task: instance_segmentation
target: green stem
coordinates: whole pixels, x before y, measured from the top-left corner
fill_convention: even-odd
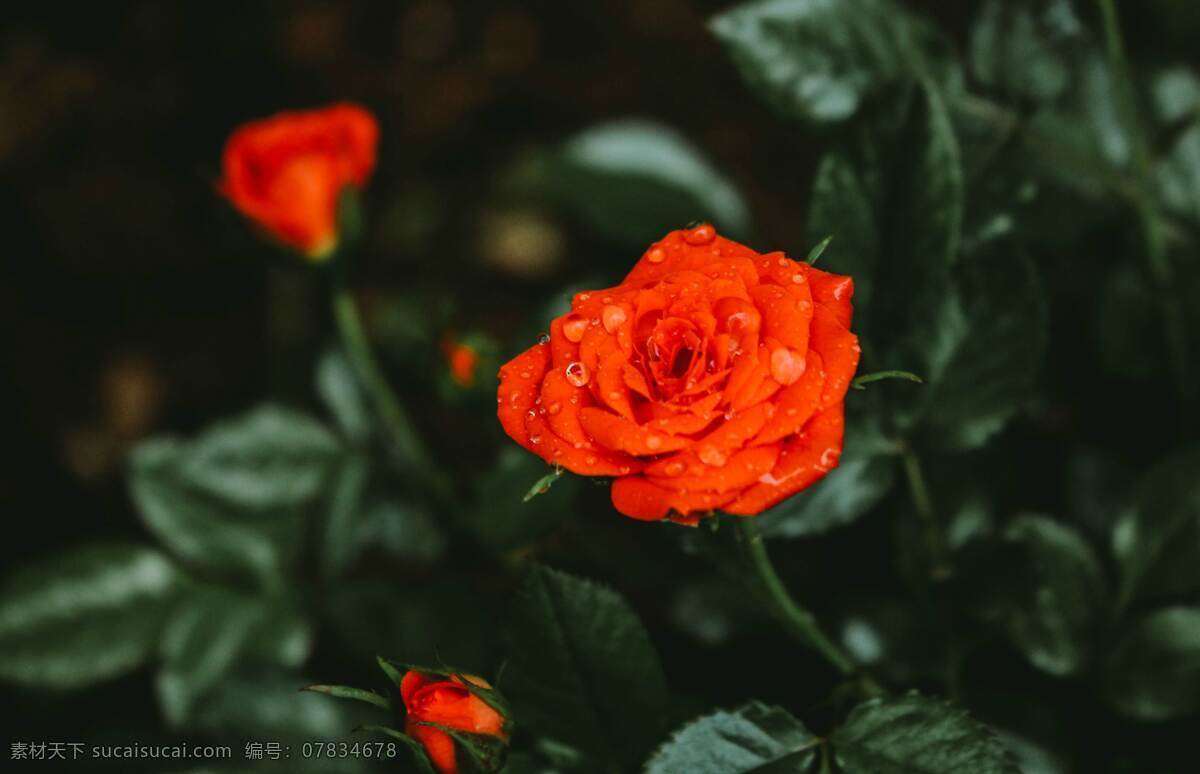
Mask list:
[[[442,477],[404,407],[400,403],[376,359],[352,293],[345,280],[345,276],[341,267],[332,267],[332,307],[342,346],[351,366],[382,421],[390,439],[400,457],[429,475],[431,484],[441,489],[443,483]]]
[[[1148,269],[1158,289],[1165,336],[1176,381],[1181,391],[1186,394],[1190,391],[1187,345],[1182,311],[1174,295],[1173,271],[1166,250],[1164,224],[1151,198],[1154,171],[1149,147],[1140,120],[1114,0],[1097,0],[1103,22],[1107,52],[1117,95],[1117,105],[1122,124],[1131,145],[1137,178],[1137,193],[1132,202],[1142,233]]]
[[[749,563],[772,604],[773,613],[790,633],[825,659],[843,675],[850,676],[858,675],[864,690],[871,695],[882,694],[882,688],[868,676],[860,674],[856,665],[821,629],[814,615],[806,609],[799,606],[791,596],[777,573],[769,557],[761,532],[754,518],[737,518],[739,535]]]

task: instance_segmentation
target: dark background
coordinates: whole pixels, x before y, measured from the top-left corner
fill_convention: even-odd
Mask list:
[[[780,122],[746,90],[702,22],[726,3],[644,0],[600,3],[243,3],[28,4],[3,10],[0,37],[0,400],[3,412],[0,508],[6,524],[0,549],[5,569],[93,537],[147,537],[130,504],[123,475],[123,455],[137,439],[159,432],[187,433],[270,395],[305,402],[311,360],[329,337],[318,276],[272,259],[214,191],[222,145],[232,126],[277,111],[352,98],[374,111],[382,123],[381,158],[366,199],[371,217],[357,283],[377,289],[423,289],[446,300],[447,326],[485,330],[506,344],[532,309],[570,282],[609,274],[633,260],[544,201],[521,194],[522,160],[594,122],[633,115],[660,118],[695,142],[746,193],[759,227],[757,247],[803,253],[809,181],[826,140]],[[587,512],[561,529],[546,551],[560,566],[607,580],[628,594],[650,627],[674,685],[724,704],[755,696],[791,705],[816,724],[829,709],[796,703],[832,682],[828,669],[769,632],[747,635],[722,648],[701,648],[671,628],[655,587],[664,572],[701,574],[701,566],[678,555],[656,529],[613,517],[598,489]],[[1101,444],[1137,470],[1196,431],[1164,385],[1104,375],[1086,344],[1054,348],[1044,376],[1046,403],[1011,427],[980,464],[995,464],[999,505],[1061,513],[1064,457],[1079,444]],[[1080,686],[1039,676],[997,642],[973,663],[983,714],[1019,717],[1061,700],[1082,709],[1041,732],[1082,755],[1080,772],[1110,761],[1116,750],[1144,752],[1168,770],[1185,723],[1140,727],[1097,709]],[[149,672],[67,697],[6,694],[11,739],[70,738],[104,724],[158,728]],[[792,544],[785,561],[801,582],[819,583],[841,598],[883,599],[893,592],[887,524],[867,520],[821,540]],[[1127,230],[1120,221],[1043,258],[1055,341],[1087,341],[1094,311],[1094,265],[1120,255]],[[1193,62],[1200,15],[1189,2],[1124,3],[1131,58],[1136,62]],[[447,467],[460,470],[491,456],[499,441],[494,426],[464,430],[452,407],[433,407],[419,417]],[[971,3],[908,3],[934,17],[961,46]],[[489,572],[467,551],[447,570],[483,580]],[[314,674],[342,666],[318,651]],[[755,662],[788,664],[781,675],[754,669]]]

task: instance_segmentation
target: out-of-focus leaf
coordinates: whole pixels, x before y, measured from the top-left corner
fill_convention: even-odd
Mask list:
[[[195,703],[225,676],[241,660],[294,668],[303,663],[311,651],[313,636],[311,626],[294,601],[284,597],[248,595],[218,587],[192,587],[182,598],[168,620],[160,645],[163,665],[158,674],[156,687],[162,712],[171,726],[179,726],[186,720]]]
[[[569,139],[550,162],[549,180],[556,197],[601,233],[643,248],[669,231],[696,220],[712,221],[719,232],[745,240],[751,229],[748,207],[735,187],[684,137],[671,128],[649,121],[631,119],[593,127]]]
[[[573,513],[580,482],[576,476],[562,475],[553,486],[539,496],[525,499],[531,484],[545,474],[547,469],[543,461],[511,443],[500,449],[495,466],[478,480],[474,504],[462,514],[461,520],[471,534],[492,551],[500,553],[525,545],[552,529]]]
[[[1167,209],[1200,224],[1200,125],[1193,125],[1176,139],[1169,152],[1156,166],[1155,177],[1158,187],[1158,193]]]
[[[1160,123],[1169,125],[1180,121],[1184,121],[1197,116],[1200,109],[1200,80],[1192,69],[1182,66],[1169,68],[1155,75],[1150,85],[1151,99],[1156,117]]]
[[[937,378],[931,380],[923,395],[927,401],[922,436],[931,446],[962,451],[981,446],[1028,401],[1046,348],[1049,320],[1045,295],[1036,265],[1024,252],[1012,244],[996,243],[993,247],[963,259],[954,269],[954,286],[965,315],[965,329]]]
[[[724,45],[749,88],[784,117],[814,125],[842,121],[854,114],[866,98],[886,83],[906,74],[920,73],[926,66],[923,48],[934,43],[932,33],[889,0],[753,0],[712,17],[709,27]]]
[[[136,546],[115,544],[81,547],[17,571],[0,588],[0,679],[35,687],[76,688],[107,679],[137,668],[152,653],[178,584],[178,573],[167,558],[155,550]]]
[[[506,631],[508,661],[500,686],[510,700],[516,717],[530,730],[578,749],[598,768],[626,768],[636,766],[665,733],[671,718],[671,704],[658,658],[640,621],[625,601],[611,589],[543,567],[534,566],[510,608]]]
[[[837,467],[826,476],[820,484],[783,502],[757,518],[767,537],[790,538],[819,534],[853,521],[867,512],[885,496],[894,483],[895,464],[894,447],[876,431],[861,422],[851,424],[847,429],[843,454]]]
[[[339,427],[347,437],[357,442],[363,442],[370,434],[373,423],[371,410],[346,357],[339,350],[331,349],[322,355],[317,365],[315,376],[316,391],[335,419]]]
[[[820,739],[784,709],[752,701],[732,711],[720,710],[693,720],[674,732],[645,765],[645,774],[676,774],[683,771],[692,774],[743,774],[771,770],[798,772],[806,772],[816,758]]]
[[[338,643],[348,653],[367,664],[380,655],[410,663],[452,663],[472,672],[482,674],[492,667],[497,646],[492,617],[468,588],[458,583],[430,583],[402,586],[390,582],[342,582],[330,589],[324,614]]]
[[[1090,547],[1075,531],[1046,517],[1026,515],[1011,522],[996,545],[986,543],[969,553],[963,564],[974,612],[999,627],[1034,666],[1057,676],[1078,672],[1087,662],[1107,611],[1108,596],[1099,560]]]
[[[1055,99],[1069,87],[1072,74],[1071,46],[1081,42],[1083,29],[1068,0],[989,0],[983,6],[970,35],[970,59],[975,75],[980,82],[1004,97],[1033,102],[1043,102]]]
[[[937,700],[913,694],[902,696],[871,700],[856,707],[844,722],[830,737],[836,757],[844,774],[910,774],[916,770],[926,774],[1021,774],[1015,762],[993,731],[972,718],[964,711]]]
[[[906,89],[873,105],[871,113],[818,165],[809,224],[810,238],[835,235],[821,260],[826,270],[855,277],[855,329],[862,337],[866,370],[911,370],[929,381],[937,381],[965,331],[962,310],[950,289],[951,267],[957,256],[960,242],[964,193],[959,148],[941,97],[933,89],[923,86]],[[882,413],[902,425],[911,420],[924,390],[898,388],[880,392],[892,408]]]
[[[1068,465],[1066,484],[1067,503],[1073,522],[1079,525],[1089,536],[1103,544],[1109,541],[1118,518],[1132,505],[1134,477],[1127,462],[1116,455],[1097,448],[1086,448],[1073,455]]]
[[[1127,604],[1136,600],[1192,598],[1200,591],[1200,502],[1200,449],[1190,448],[1174,454],[1157,464],[1137,485],[1133,505],[1115,525],[1112,537],[1114,552],[1122,568],[1121,603]]]
[[[1200,711],[1200,607],[1172,607],[1158,610],[1139,621],[1117,642],[1105,666],[1103,682],[1104,695],[1110,704],[1125,714],[1144,720],[1162,720]]]
[[[217,423],[195,439],[180,445],[176,465],[177,473],[188,486],[219,498],[229,504],[257,509],[269,509],[293,506],[312,499],[319,491],[342,452],[342,446],[330,431],[308,415],[273,404],[265,404],[237,418]]]
[[[238,670],[220,683],[197,706],[188,727],[208,732],[218,739],[244,739],[279,742],[292,748],[288,761],[263,760],[263,771],[278,770],[282,762],[287,771],[299,774],[350,774],[375,770],[375,761],[331,756],[304,758],[300,745],[304,743],[365,743],[381,739],[353,733],[352,729],[380,720],[380,709],[356,703],[342,701],[300,690],[313,682],[310,676],[272,669]],[[407,762],[410,753],[405,749],[399,749],[395,760]]]
[[[361,689],[350,686],[316,684],[305,686],[303,690],[318,693],[322,693],[330,696],[364,702],[383,709],[391,710],[391,703],[388,698],[372,690]]]

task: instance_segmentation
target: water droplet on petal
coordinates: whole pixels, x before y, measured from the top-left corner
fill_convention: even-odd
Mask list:
[[[561,404],[557,402],[551,404],[547,407],[548,413],[553,416],[558,414],[561,410]]]
[[[805,358],[785,347],[780,347],[771,354],[770,367],[772,377],[783,386],[794,384],[804,373],[806,366]]]
[[[628,316],[625,310],[619,306],[615,305],[609,305],[603,308],[602,314],[604,327],[610,333],[614,333],[620,326],[626,322]]]
[[[540,435],[531,435],[529,439],[532,444],[536,445],[540,444],[542,439]]]
[[[660,448],[662,446],[663,440],[660,436],[655,435],[651,435],[646,438],[646,447],[653,450]]]
[[[781,257],[777,260],[778,266],[784,267],[788,265],[788,259],[785,257]]]
[[[806,280],[804,273],[797,273],[792,275],[792,282],[795,284],[803,284]]]
[[[710,224],[703,224],[683,233],[684,240],[689,244],[697,246],[706,244],[712,241],[716,235],[715,229]]]
[[[631,468],[628,466],[622,466],[618,469],[620,475],[626,475],[631,472]]]
[[[839,453],[836,448],[831,447],[826,449],[825,449],[820,458],[818,465],[822,470],[828,470],[838,461]]]
[[[595,465],[597,462],[597,458],[594,456],[588,456],[585,460],[586,464],[591,465]]]
[[[664,469],[665,474],[673,477],[681,475],[686,471],[686,465],[682,461],[676,460],[667,464]]]
[[[590,376],[587,367],[581,362],[575,361],[568,364],[565,369],[564,374],[568,382],[576,387],[583,387],[588,383]]]
[[[532,373],[528,371],[524,371],[520,373],[520,377],[523,379],[528,379],[532,378]]]
[[[587,329],[587,322],[583,318],[576,316],[569,316],[564,320],[562,328],[564,336],[571,342],[576,343],[581,341]]]
[[[715,447],[711,446],[706,446],[700,450],[698,455],[702,462],[713,467],[718,467],[722,466],[726,463],[727,459],[725,454]]]
[[[660,263],[665,260],[665,252],[660,248],[656,247],[651,249],[647,255],[647,260],[652,263]]]
[[[539,335],[537,340],[538,344],[545,344],[549,342],[550,338],[549,334],[543,333]]]

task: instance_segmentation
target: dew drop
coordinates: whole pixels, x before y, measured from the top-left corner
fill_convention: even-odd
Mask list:
[[[772,377],[782,385],[787,386],[796,382],[804,373],[806,366],[806,359],[786,347],[780,347],[771,354],[770,367]]]
[[[703,224],[683,233],[684,240],[689,244],[696,246],[707,244],[715,238],[716,234],[715,230],[710,224]]]
[[[553,416],[558,414],[561,410],[561,405],[558,401],[554,403],[550,404],[547,408],[548,413]]]
[[[667,464],[664,469],[665,474],[673,477],[682,475],[686,469],[686,465],[681,461],[676,460]]]
[[[568,382],[576,387],[583,387],[588,383],[590,376],[587,367],[581,362],[575,361],[568,364],[565,369],[564,374]]]
[[[626,475],[631,472],[631,468],[628,466],[622,466],[618,469],[620,475]]]
[[[585,460],[586,464],[591,465],[595,465],[597,462],[597,458],[594,456],[588,456]]]
[[[549,343],[550,339],[549,334],[543,333],[539,335],[537,340],[538,344],[544,344]]]
[[[528,379],[532,378],[532,373],[528,371],[524,371],[520,373],[520,377],[523,379]]]
[[[791,279],[794,284],[803,284],[806,280],[806,279],[803,273],[797,273],[793,274]]]
[[[628,316],[625,310],[619,306],[615,305],[609,305],[603,308],[602,316],[604,327],[609,333],[614,333],[620,326],[626,322]]]
[[[663,440],[660,436],[655,435],[651,435],[646,438],[646,447],[652,450],[656,450],[662,446]]]
[[[665,260],[665,252],[660,248],[656,247],[651,249],[647,255],[647,260],[652,263],[660,263]]]
[[[542,439],[540,435],[532,435],[529,439],[532,444],[536,445],[540,444]]]
[[[831,447],[826,449],[825,449],[821,456],[818,464],[820,468],[827,470],[831,468],[837,461],[839,454],[837,449]]]
[[[711,446],[706,446],[700,450],[698,455],[702,462],[713,467],[718,467],[722,466],[726,463],[727,459],[725,454],[715,447]]]
[[[576,316],[568,316],[563,323],[563,335],[570,341],[576,343],[581,341],[587,329],[587,322],[583,318]]]
[[[786,267],[789,263],[787,257],[780,257],[777,261],[778,265],[782,267]]]

